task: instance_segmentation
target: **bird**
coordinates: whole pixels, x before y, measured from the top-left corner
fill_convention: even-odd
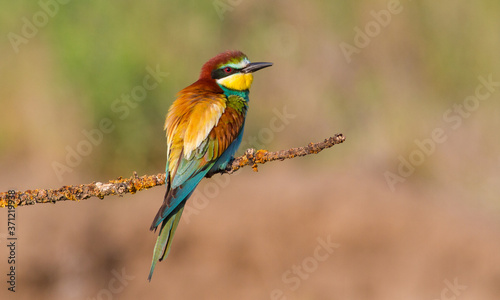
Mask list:
[[[230,50],[221,53],[207,61],[202,67],[197,81],[178,92],[177,97],[168,110],[164,128],[166,132],[167,144],[167,156],[165,181],[166,185],[166,191],[163,202],[152,223],[150,230],[155,231],[159,228],[159,234],[154,249],[148,281],[150,282],[157,262],[164,260],[169,254],[174,234],[180,220],[186,202],[202,179],[223,169],[234,159],[234,155],[242,141],[243,131],[249,100],[249,90],[253,81],[253,72],[272,66],[271,62],[250,62],[248,58],[243,52],[236,50]]]

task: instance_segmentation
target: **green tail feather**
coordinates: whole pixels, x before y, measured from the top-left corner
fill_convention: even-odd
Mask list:
[[[167,223],[163,223],[158,237],[155,245],[151,268],[149,273],[148,280],[151,281],[152,276],[155,266],[158,261],[161,261],[168,256],[175,231],[177,227],[181,217],[184,207],[182,207],[165,222]]]

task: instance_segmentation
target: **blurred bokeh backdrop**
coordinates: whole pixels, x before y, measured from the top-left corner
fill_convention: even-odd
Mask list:
[[[500,141],[497,133],[500,126],[500,2],[495,0],[395,1],[247,1],[243,0],[187,1],[3,1],[0,5],[0,191],[51,188],[131,176],[134,170],[141,175],[163,172],[165,163],[164,117],[177,91],[195,81],[204,62],[224,49],[240,49],[254,61],[272,61],[274,66],[256,74],[241,153],[248,147],[276,150],[305,145],[343,132],[346,142],[320,154],[261,166],[257,174],[247,167],[234,174],[204,180],[189,203],[179,226],[169,258],[158,265],[151,283],[146,281],[156,235],[147,230],[163,198],[164,186],[133,195],[17,208],[17,282],[15,294],[7,290],[7,210],[0,210],[0,253],[1,299],[483,299],[500,299]],[[155,78],[153,88],[145,89],[144,77]]]

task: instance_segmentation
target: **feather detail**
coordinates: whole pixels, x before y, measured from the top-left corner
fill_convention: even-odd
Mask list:
[[[222,114],[224,113],[226,106],[224,99],[222,97],[218,99],[211,99],[211,101],[200,101],[194,105],[186,129],[184,137],[184,157],[189,159],[193,151],[200,146],[200,145],[207,137],[210,131],[217,125]]]
[[[175,231],[177,227],[183,211],[184,207],[183,205],[169,220],[164,220],[158,237],[155,246],[149,275],[147,280],[151,281],[152,275],[157,262],[162,260],[167,257],[170,251],[171,245]]]

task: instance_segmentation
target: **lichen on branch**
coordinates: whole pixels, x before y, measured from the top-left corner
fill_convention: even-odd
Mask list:
[[[0,207],[5,207],[8,205],[19,206],[32,205],[38,203],[55,203],[59,201],[72,200],[77,201],[86,199],[92,197],[97,197],[101,199],[107,196],[116,195],[121,195],[129,193],[133,194],[139,191],[161,185],[165,184],[165,173],[153,175],[146,175],[139,177],[135,171],[133,176],[125,179],[121,177],[117,179],[108,181],[107,183],[97,182],[72,186],[66,186],[56,189],[38,189],[22,191],[9,191],[0,193]],[[216,174],[232,174],[244,166],[251,165],[254,171],[257,171],[257,165],[272,161],[289,159],[306,155],[319,153],[323,150],[345,141],[343,134],[337,134],[321,142],[308,144],[307,146],[272,152],[264,150],[247,149],[243,155],[234,159],[225,169],[215,173],[210,174],[206,177],[210,177]]]

